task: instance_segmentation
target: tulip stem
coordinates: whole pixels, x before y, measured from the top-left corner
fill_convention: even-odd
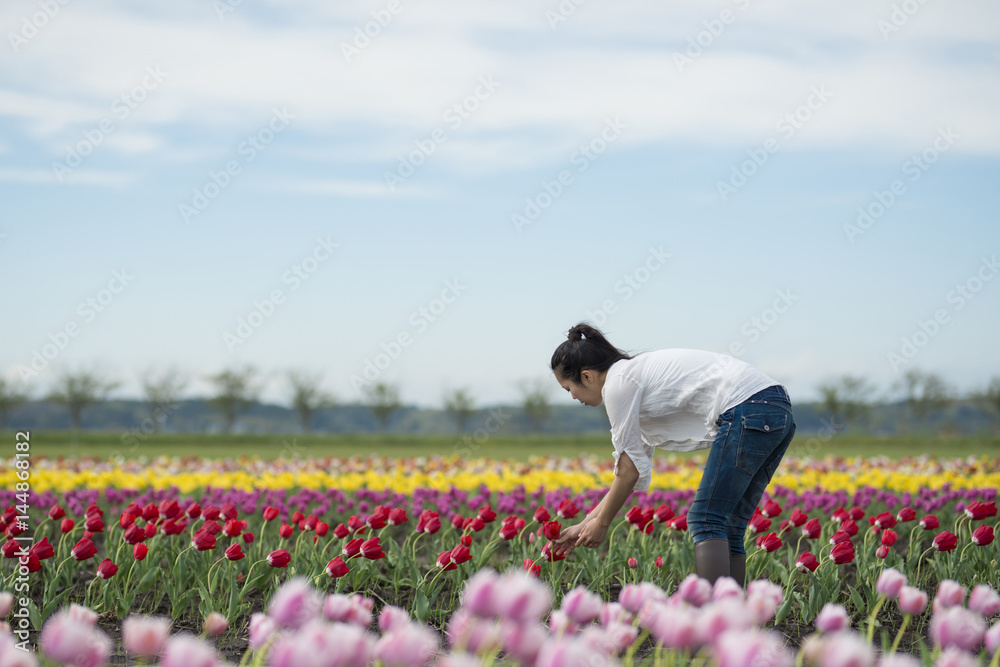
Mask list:
[[[869,645],[872,641],[874,630],[874,626],[877,615],[879,611],[887,599],[885,595],[880,595],[879,599],[876,604],[869,618],[867,637]]]
[[[903,634],[909,623],[911,618],[911,614],[906,613],[904,616],[903,622],[891,646],[890,655],[895,653],[902,638]]]
[[[919,583],[919,577],[923,559],[926,554],[934,549],[933,545],[927,549],[928,550],[923,551],[918,559],[916,575],[914,581]]]

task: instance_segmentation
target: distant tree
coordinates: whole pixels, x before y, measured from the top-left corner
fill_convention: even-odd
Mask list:
[[[992,378],[989,384],[984,390],[973,393],[971,397],[975,405],[995,421],[994,427],[1000,432],[1000,375]]]
[[[27,392],[18,384],[0,377],[0,428],[6,428],[10,411],[14,409],[27,401],[29,397]]]
[[[456,424],[457,431],[461,433],[465,431],[467,423],[477,411],[475,407],[469,391],[461,388],[446,393],[444,400],[445,411],[449,414]]]
[[[365,403],[377,421],[379,431],[385,431],[389,420],[392,414],[401,407],[398,388],[394,385],[382,382],[365,386],[364,393]]]
[[[107,395],[113,390],[119,386],[119,382],[106,380],[99,376],[96,372],[88,371],[80,371],[75,373],[67,372],[58,378],[46,398],[48,401],[65,406],[70,414],[72,429],[76,432],[80,427],[82,411],[90,405],[106,399]]]
[[[521,384],[522,402],[522,408],[532,432],[539,432],[546,421],[552,413],[552,407],[549,396],[549,383],[540,380],[532,382],[525,382]]]
[[[876,388],[864,378],[859,376],[845,375],[837,379],[825,382],[819,386],[823,408],[831,416],[831,420],[835,425],[839,422],[844,427],[868,415],[871,409],[872,396]]]
[[[179,397],[187,385],[187,381],[176,368],[171,368],[157,375],[152,372],[146,373],[145,378],[142,382],[143,393],[148,404],[154,431],[159,431],[161,425],[175,408]]]
[[[309,434],[312,430],[312,418],[316,412],[335,406],[335,400],[332,396],[321,389],[321,377],[319,373],[311,374],[292,371],[287,376],[292,389],[292,405],[298,414],[303,432]]]
[[[897,383],[897,387],[901,387],[904,393],[904,399],[910,416],[918,423],[925,423],[930,415],[945,409],[955,401],[955,395],[953,389],[946,383],[942,377],[934,373],[924,372],[917,369],[911,369],[905,373],[901,381]]]
[[[260,389],[255,380],[257,373],[253,368],[249,366],[243,369],[231,369],[225,370],[215,375],[209,376],[209,380],[216,385],[217,394],[208,402],[223,414],[225,432],[232,432],[238,415],[246,410],[256,402]]]

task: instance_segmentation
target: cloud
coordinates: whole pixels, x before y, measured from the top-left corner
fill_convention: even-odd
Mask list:
[[[108,187],[121,187],[135,181],[137,175],[127,172],[97,171],[92,170],[82,171],[75,171],[65,176],[61,183],[53,171],[43,169],[7,168],[0,168],[0,182],[11,182],[32,184],[71,185],[88,185]]]
[[[394,192],[390,191],[386,183],[381,181],[353,181],[334,179],[298,179],[282,178],[270,181],[268,188],[273,190],[290,193],[340,196],[368,198],[398,197],[402,198],[417,197],[426,197],[431,195],[430,190],[404,185],[398,186]]]

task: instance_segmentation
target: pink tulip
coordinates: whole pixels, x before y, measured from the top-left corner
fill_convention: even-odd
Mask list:
[[[690,574],[681,582],[675,595],[684,601],[696,607],[700,607],[708,603],[712,596],[712,585],[706,580],[694,574]]]
[[[602,607],[599,618],[601,624],[607,626],[616,623],[631,623],[633,617],[619,602],[608,602]]]
[[[471,656],[466,654],[457,654],[453,653],[442,657],[435,663],[435,667],[482,667],[482,663],[481,659],[475,656]]]
[[[373,657],[378,660],[386,667],[422,667],[427,663],[439,648],[438,636],[427,627],[411,623],[404,626],[381,637],[375,645]]]
[[[369,607],[356,597],[337,594],[330,594],[326,598],[323,605],[324,616],[331,621],[340,622],[364,628],[368,627],[372,620],[372,615]]]
[[[539,620],[550,610],[552,603],[552,592],[549,586],[539,581],[523,571],[517,571],[502,575],[498,581],[496,589],[499,593],[496,600],[496,609],[500,616],[521,622],[531,622]]]
[[[871,667],[874,663],[875,657],[872,645],[855,632],[835,632],[824,636],[824,650],[819,660],[819,667]]]
[[[297,629],[319,614],[322,604],[322,599],[320,595],[304,577],[297,576],[283,583],[274,594],[267,612],[279,627]]]
[[[390,632],[394,629],[401,627],[403,624],[411,622],[409,613],[401,608],[391,605],[387,605],[382,608],[378,618],[378,624],[379,628],[382,633]]]
[[[277,625],[274,620],[264,614],[259,612],[254,612],[251,617],[249,627],[249,647],[254,650],[259,650],[265,646],[277,630]]]
[[[921,614],[926,608],[928,601],[928,595],[921,590],[910,586],[904,586],[900,589],[897,602],[900,609],[904,614],[917,615]]]
[[[447,627],[448,643],[456,649],[476,654],[484,654],[500,648],[502,643],[499,627],[493,619],[486,619],[476,616],[464,608],[460,608],[452,614]],[[557,612],[553,612],[554,617]]]
[[[986,629],[982,616],[961,606],[950,606],[936,612],[932,617],[928,634],[935,645],[944,648],[953,646],[966,651],[976,650],[981,642]]]
[[[462,595],[462,606],[474,614],[487,618],[496,616],[495,588],[499,577],[492,571],[488,569],[482,569],[472,576],[467,583]]]
[[[712,599],[717,601],[726,597],[735,597],[743,600],[745,593],[744,589],[731,577],[727,576],[721,576],[714,582],[712,593]]]
[[[922,667],[922,663],[918,660],[910,656],[900,653],[896,653],[896,654],[884,656],[877,662],[878,667]]]
[[[570,639],[550,639],[544,643],[539,652],[535,667],[576,667],[589,664],[594,656],[593,649],[583,642]]]
[[[130,615],[123,621],[121,630],[123,644],[127,652],[144,658],[154,658],[161,652],[169,636],[171,621],[167,618],[147,616]]]
[[[817,616],[814,622],[815,627],[824,633],[831,633],[850,628],[850,619],[843,605],[832,603],[826,603]]]
[[[604,603],[599,596],[582,586],[578,586],[567,593],[563,598],[561,609],[575,622],[582,625],[592,622],[600,615]]]
[[[746,607],[753,615],[757,624],[762,625],[768,622],[775,614],[783,599],[783,590],[778,585],[766,580],[758,580],[750,583],[748,588],[746,600]]]
[[[17,646],[17,640],[13,635],[9,634],[9,630],[6,623],[0,623],[0,667],[38,667],[39,663],[33,651],[18,650]]]
[[[1000,623],[996,623],[987,630],[984,636],[984,641],[987,651],[992,654],[997,652],[1000,647]]]
[[[940,610],[948,607],[957,606],[961,606],[964,602],[966,592],[964,587],[954,580],[946,579],[940,582],[933,603],[935,613]]]
[[[990,617],[1000,611],[1000,597],[995,590],[985,584],[979,584],[973,588],[968,601],[968,608],[979,613],[985,617]]]
[[[619,602],[629,611],[636,614],[642,606],[647,602],[665,602],[667,597],[663,589],[651,582],[645,581],[638,584],[626,584],[619,593]]]
[[[728,631],[739,631],[749,629],[756,625],[756,613],[749,608],[745,602],[735,597],[730,596],[701,607],[699,611],[696,623],[700,644],[714,644],[721,635]]]
[[[881,573],[876,583],[876,591],[881,595],[887,598],[892,599],[897,598],[902,587],[906,585],[907,581],[906,576],[894,568],[886,568]]]
[[[944,650],[934,663],[935,667],[980,667],[981,663],[974,655],[965,652],[959,649],[953,647]]]
[[[97,620],[97,613],[93,610],[77,603],[72,603],[68,610],[70,619],[83,625],[94,626]]]
[[[91,626],[74,619],[70,611],[64,610],[56,613],[47,620],[43,626],[39,640],[40,649],[46,656],[60,663],[71,664],[75,667],[102,667],[108,661],[112,648],[112,642],[104,633]]]
[[[354,626],[342,624],[329,624],[320,618],[314,618],[307,622],[293,634],[280,636],[274,643],[268,655],[268,666],[273,667],[324,667],[328,665],[341,665],[345,667],[351,667],[370,664],[372,650],[371,641],[367,633],[362,629]]]
[[[765,632],[755,629],[727,632],[719,637],[713,648],[718,667],[755,667],[759,665],[767,665],[771,667],[791,667],[794,663],[794,656],[784,645],[784,638],[772,631]]]
[[[523,624],[513,621],[503,620],[501,624],[501,633],[504,652],[518,659],[523,663],[530,665],[534,664],[541,648],[548,636],[547,630],[537,622]]]
[[[211,644],[188,633],[180,633],[170,638],[165,645],[160,662],[160,667],[215,667],[222,664],[214,648]]]
[[[203,631],[206,636],[213,637],[220,635],[228,629],[228,621],[220,612],[211,612],[205,620],[203,626]]]
[[[696,615],[691,613],[690,609],[680,605],[673,605],[656,602],[644,606],[640,615],[641,624],[648,629],[653,636],[665,646],[674,649],[693,652],[699,645],[699,639]]]

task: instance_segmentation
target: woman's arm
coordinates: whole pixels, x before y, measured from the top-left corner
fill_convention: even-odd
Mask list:
[[[578,538],[576,546],[598,547],[604,540],[612,522],[632,492],[639,478],[639,472],[627,453],[622,453],[619,458],[618,467],[618,473],[613,482],[610,490],[595,509],[588,516]]]

